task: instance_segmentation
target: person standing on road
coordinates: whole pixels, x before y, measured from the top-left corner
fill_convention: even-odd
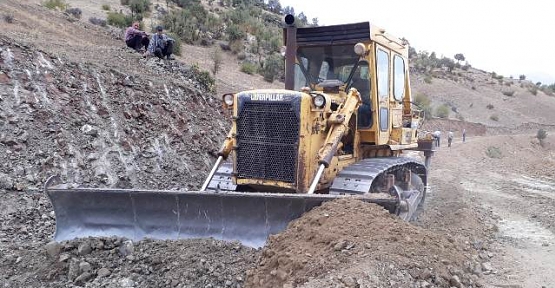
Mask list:
[[[451,147],[452,142],[454,137],[454,133],[451,131],[449,131],[448,134],[448,147]]]
[[[464,128],[462,131],[462,138],[463,144],[465,142],[466,138],[466,131]]]
[[[173,44],[175,40],[171,38],[164,34],[162,26],[156,26],[156,34],[153,35],[147,50],[144,55],[145,57],[147,56],[154,55],[161,59],[167,58],[169,61],[174,59],[172,55],[173,51]]]
[[[440,142],[441,134],[440,130],[437,130],[433,132],[432,135],[434,138],[436,142],[436,147],[440,147]]]
[[[132,26],[127,28],[125,32],[125,41],[127,46],[134,49],[138,52],[143,49],[146,50],[149,45],[149,41],[148,35],[145,31],[139,30],[140,24],[138,21],[132,22]]]

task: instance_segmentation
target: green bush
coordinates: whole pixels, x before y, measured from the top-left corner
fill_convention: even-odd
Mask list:
[[[499,119],[498,115],[494,114],[490,116],[490,119],[494,121],[499,121]]]
[[[486,150],[486,155],[491,158],[498,159],[502,158],[503,156],[501,150],[497,147],[493,146],[489,146]]]
[[[111,10],[111,8],[109,4],[104,4],[101,6],[102,10],[109,11]]]
[[[430,84],[432,83],[432,77],[430,75],[426,75],[428,76],[425,76],[424,81],[425,83]]]
[[[148,0],[132,0],[129,2],[129,6],[132,13],[134,15],[142,14],[146,12],[150,11],[150,1]]]
[[[257,65],[249,62],[243,62],[241,66],[241,67],[240,71],[247,74],[252,75],[256,73],[257,71]]]
[[[415,105],[424,112],[424,117],[429,117],[432,115],[431,100],[424,94],[419,94],[421,93],[417,94],[414,100]]]
[[[173,54],[180,56],[182,55],[182,44],[180,38],[176,35],[172,33],[166,33],[170,38],[174,39],[173,48]]]
[[[490,104],[489,104],[485,107],[490,110],[494,109],[494,105]]]
[[[120,0],[120,4],[126,6],[124,5],[129,5],[130,1],[131,0]]]
[[[442,118],[448,118],[450,113],[450,109],[448,105],[443,104],[439,106],[436,109],[435,113],[437,117]]]
[[[214,91],[215,84],[215,80],[210,74],[208,71],[201,71],[198,65],[194,64],[191,68],[191,71],[195,80],[201,85],[203,89],[207,91],[212,92]]]
[[[42,5],[49,9],[54,9],[59,8],[57,9],[63,10],[67,9],[68,5],[69,4],[66,4],[64,0],[47,0],[43,2]]]
[[[226,30],[226,33],[230,42],[233,42],[237,40],[242,40],[245,36],[245,34],[238,25],[233,24],[229,26],[228,26]]]
[[[107,17],[107,23],[110,25],[122,28],[128,27],[132,24],[133,20],[132,16],[130,15],[126,15],[122,13],[114,12],[108,12]]]
[[[282,57],[278,54],[273,54],[271,55],[265,59],[263,67],[261,72],[265,80],[271,83],[277,78],[280,71],[283,71],[283,66],[284,66]]]

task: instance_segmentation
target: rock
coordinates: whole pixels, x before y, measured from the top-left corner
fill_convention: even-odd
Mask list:
[[[79,275],[79,261],[76,259],[71,259],[69,265],[68,274],[68,278],[70,281],[74,281]]]
[[[460,280],[458,276],[457,275],[453,275],[450,279],[450,281],[449,282],[452,287],[461,288],[463,288],[463,285]]]
[[[81,130],[84,134],[96,137],[97,135],[98,137],[98,128],[95,127],[88,124],[86,124],[81,127]]]
[[[57,242],[55,241],[51,241],[45,245],[46,252],[49,257],[53,258],[57,258],[61,251],[62,246]]]
[[[485,262],[481,263],[481,265],[482,271],[487,272],[491,272],[493,269],[490,262]]]
[[[348,243],[346,242],[348,241],[342,240],[340,241],[334,245],[334,250],[336,251],[340,251],[344,249],[347,245]]]
[[[71,255],[67,253],[63,253],[59,256],[59,260],[57,261],[61,262],[65,262],[71,258]]]
[[[12,179],[9,175],[2,173],[0,173],[0,189],[10,190],[12,189],[14,184]]]
[[[121,256],[125,256],[130,255],[134,252],[134,245],[132,241],[130,240],[126,240],[128,241],[123,242],[119,249],[119,252]]]
[[[92,278],[92,274],[88,272],[85,272],[81,274],[73,281],[76,283],[83,283],[87,281],[91,278]]]
[[[100,278],[109,276],[111,273],[111,271],[109,269],[105,268],[100,268],[97,272],[97,276],[100,277]]]
[[[92,251],[92,249],[90,243],[87,241],[80,243],[78,247],[78,254],[82,256],[90,254]]]
[[[92,268],[91,264],[85,261],[84,261],[79,264],[79,269],[81,273],[88,272],[92,270]]]
[[[128,278],[122,278],[124,279],[120,279],[119,282],[120,287],[125,288],[131,288],[136,286],[134,285],[136,285],[134,281]]]

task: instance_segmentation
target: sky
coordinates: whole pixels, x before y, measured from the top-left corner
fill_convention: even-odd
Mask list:
[[[519,75],[526,75],[526,79],[545,84],[555,83],[555,18],[555,1],[545,0],[510,1],[466,0],[311,0],[279,0],[283,7],[292,6],[297,14],[304,12],[310,22],[312,18],[318,18],[320,25],[329,25],[362,22],[367,21],[384,29],[389,33],[400,38],[404,36],[417,51],[436,52],[438,57],[443,56],[453,58],[455,54],[462,53],[472,67],[501,75],[518,79]]]

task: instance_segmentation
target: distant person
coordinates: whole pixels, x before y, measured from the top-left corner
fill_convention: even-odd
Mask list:
[[[463,144],[465,142],[466,138],[466,131],[464,128],[462,131],[462,138]]]
[[[441,133],[439,130],[437,130],[433,132],[432,135],[434,138],[436,143],[436,147],[440,147],[440,143]]]
[[[144,55],[145,57],[154,55],[161,59],[167,58],[169,61],[174,59],[172,55],[173,51],[173,44],[175,40],[171,38],[164,34],[162,26],[156,26],[156,33],[153,35],[147,50]]]
[[[448,147],[451,147],[452,142],[454,137],[454,133],[451,131],[449,131],[448,134]]]
[[[132,25],[132,26],[127,28],[125,32],[125,41],[127,46],[134,49],[139,52],[144,49],[145,51],[149,45],[149,40],[148,35],[145,31],[139,30],[140,23],[136,20]]]

